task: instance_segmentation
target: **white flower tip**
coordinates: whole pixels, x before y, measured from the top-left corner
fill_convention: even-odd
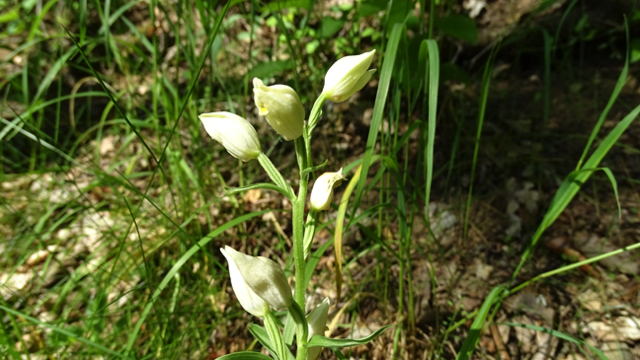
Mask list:
[[[255,79],[254,77],[252,81],[254,86],[254,90],[255,92],[255,88],[259,88],[265,86],[263,82],[258,78],[256,77]]]
[[[325,84],[323,90],[323,95],[328,99],[335,102],[342,102],[346,100],[356,92],[362,89],[370,79],[375,71],[367,70],[371,63],[376,49],[357,55],[346,56],[336,61],[329,69],[325,77]]]

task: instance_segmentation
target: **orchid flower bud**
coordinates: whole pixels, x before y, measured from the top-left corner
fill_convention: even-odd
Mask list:
[[[239,116],[229,112],[216,112],[212,113],[205,113],[198,116],[203,124],[205,129],[210,136],[224,147],[233,156],[245,162],[249,161],[258,157],[261,152],[261,148],[256,130],[247,120]]]
[[[319,305],[306,316],[306,320],[308,325],[308,340],[311,340],[312,337],[316,335],[324,335],[326,327],[327,320],[330,303],[329,298],[325,298]],[[317,346],[319,347],[312,347],[308,348],[307,357],[308,360],[315,360],[319,356],[323,349],[324,348]]]
[[[317,211],[324,210],[328,210],[330,207],[331,201],[333,197],[333,192],[334,188],[340,185],[345,178],[342,174],[342,167],[338,172],[332,173],[328,172],[323,174],[315,181],[310,197],[310,208]]]
[[[291,290],[283,270],[273,261],[264,257],[255,257],[243,254],[226,245],[221,251],[229,263],[229,267],[232,286],[239,301],[245,310],[256,316],[262,317],[268,312],[270,307],[277,310],[289,307],[293,301]]]
[[[274,130],[283,137],[287,141],[295,139],[302,135],[305,115],[304,109],[298,95],[291,87],[284,85],[279,85],[265,86],[263,82],[257,78],[253,78],[254,92],[254,101],[259,110],[259,114],[265,117]]]
[[[358,55],[348,56],[343,57],[337,61],[331,66],[326,74],[323,92],[327,99],[339,103],[345,101],[352,95],[363,88],[370,80],[377,69],[367,70],[371,64],[375,50]]]

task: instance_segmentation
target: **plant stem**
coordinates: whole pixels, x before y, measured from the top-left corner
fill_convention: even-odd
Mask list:
[[[294,302],[289,308],[289,313],[291,317],[296,324],[297,328],[296,332],[297,332],[296,338],[297,340],[297,349],[296,360],[307,360],[307,346],[308,338],[308,326],[304,315],[304,311]]]
[[[324,94],[321,94],[314,104],[308,121],[305,125],[303,131],[303,139],[298,138],[294,141],[297,160],[300,168],[300,181],[297,198],[292,201],[293,213],[293,253],[295,269],[295,302],[300,311],[302,318],[302,322],[306,325],[304,317],[306,285],[305,280],[305,269],[306,265],[304,253],[304,233],[305,227],[304,214],[308,184],[309,173],[303,170],[312,167],[312,162],[310,146],[311,132],[316,125],[320,116],[322,106],[325,100]],[[297,360],[306,360],[307,354],[306,344],[307,340],[303,334],[307,329],[299,329],[297,335],[298,351]],[[299,321],[295,322],[301,326]]]
[[[306,288],[304,278],[305,280],[304,239],[304,208],[306,201],[306,197],[308,181],[308,174],[301,173],[300,182],[297,199],[292,202],[293,210],[293,252],[295,268],[295,275],[296,279],[295,286],[295,301],[301,309],[305,309],[305,292]],[[304,159],[305,155],[305,149],[304,144],[296,139],[295,144],[296,153],[299,159]],[[306,133],[306,125],[305,130]]]

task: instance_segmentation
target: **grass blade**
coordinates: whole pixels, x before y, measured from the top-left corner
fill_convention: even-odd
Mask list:
[[[568,205],[584,183],[589,179],[594,169],[597,169],[600,162],[618,140],[623,133],[638,116],[640,113],[640,104],[617,124],[614,128],[603,140],[581,169],[573,172],[566,177],[558,190],[551,203],[550,207],[532,238],[531,244],[523,254],[521,260],[512,277],[513,280],[517,275],[528,258],[543,233],[557,218]],[[624,83],[625,78],[619,78],[618,83]],[[614,185],[614,192],[618,188]],[[615,90],[613,96],[617,96]]]
[[[427,126],[422,129],[423,133],[423,139],[426,139],[424,154],[425,184],[425,213],[428,217],[429,211],[430,192],[433,174],[433,159],[437,114],[439,75],[440,71],[439,56],[439,52],[437,44],[435,40],[429,39],[422,42],[426,44],[429,60],[427,64],[426,63],[428,76],[425,80],[428,91],[428,115]]]
[[[505,290],[504,286],[500,285],[495,287],[487,297],[479,311],[459,352],[455,360],[466,360],[470,358],[482,334],[483,325],[491,307],[496,299],[500,297]]]
[[[345,191],[341,199],[336,220],[336,226],[334,236],[335,267],[337,299],[339,303],[341,295],[342,275],[342,238],[344,227],[344,223],[347,205],[348,205],[348,201],[354,189],[359,182],[361,174],[362,166],[361,164],[356,170]]]
[[[478,120],[476,137],[474,153],[472,161],[472,165],[469,188],[464,220],[462,241],[466,242],[469,220],[474,181],[481,136],[488,97],[490,81],[491,81],[492,69],[493,61],[499,49],[499,45],[493,46],[493,48],[485,67],[482,83],[482,90],[478,115]]]
[[[512,323],[503,323],[510,326],[526,328],[549,334],[563,340],[571,342],[577,345],[585,345],[592,351],[602,360],[608,360],[608,358],[598,349],[591,345],[586,342],[576,339],[568,335],[558,331],[551,329],[533,325],[528,324]]]
[[[148,302],[133,330],[125,347],[125,353],[127,354],[131,351],[133,344],[136,339],[141,327],[155,302],[161,293],[171,280],[173,277],[192,256],[205,245],[228,229],[229,229],[243,222],[272,211],[270,209],[251,213],[240,216],[232,220],[217,228],[200,240],[197,244],[193,246],[182,256],[165,276]]]
[[[95,348],[100,350],[105,353],[122,359],[131,359],[128,357],[120,353],[107,348],[101,345],[95,343],[87,339],[78,336],[73,333],[66,330],[50,324],[39,320],[17,311],[4,306],[0,304],[0,309],[6,312],[23,318],[33,323],[50,329],[56,332],[78,341],[84,344]]]
[[[364,175],[359,181],[352,210],[353,215],[358,207],[364,191],[368,171],[372,161],[373,154],[384,112],[395,63],[401,36],[404,32],[403,24],[395,24],[390,35],[385,54],[385,58],[383,63],[375,101],[371,123],[362,164],[362,172]]]

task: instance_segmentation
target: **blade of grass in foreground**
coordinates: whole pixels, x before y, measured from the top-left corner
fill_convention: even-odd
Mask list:
[[[477,315],[459,352],[455,360],[466,360],[470,358],[479,340],[483,333],[482,329],[486,318],[492,305],[502,294],[506,290],[503,285],[499,285],[492,290],[485,300]]]
[[[622,134],[636,118],[640,112],[640,104],[620,121],[614,128],[602,141],[584,165],[573,172],[566,177],[552,200],[551,204],[542,221],[532,238],[530,245],[523,254],[520,262],[513,274],[512,279],[515,279],[524,264],[530,256],[533,249],[539,240],[542,234],[557,218],[567,206],[580,189],[583,184],[587,181],[593,172],[597,170],[601,161],[618,140]],[[617,98],[622,87],[626,81],[628,70],[628,60],[629,56],[627,56],[627,60],[608,103],[603,112],[606,115]],[[596,138],[593,131],[586,148],[591,146],[592,138]],[[604,117],[602,115],[596,125],[598,129]]]
[[[180,258],[166,275],[154,293],[151,297],[129,337],[128,343],[126,345],[124,353],[129,354],[139,332],[141,327],[155,302],[163,290],[188,260],[200,249],[216,237],[228,229],[233,227],[243,222],[264,214],[274,210],[268,209],[243,215],[232,220],[217,228],[202,239],[197,244],[193,246],[183,255]]]
[[[351,214],[355,214],[361,200],[364,190],[367,178],[367,173],[372,162],[372,158],[385,109],[392,75],[394,70],[394,66],[401,36],[404,32],[404,27],[400,24],[395,24],[391,33],[384,56],[384,63],[383,63],[374,106],[370,129],[367,140],[365,153],[362,164],[362,176],[358,184]]]
[[[78,341],[86,345],[93,347],[102,351],[107,354],[123,359],[130,359],[129,357],[120,353],[107,348],[101,345],[95,343],[87,339],[78,336],[73,333],[58,327],[29,316],[4,306],[0,305],[0,309],[6,312],[25,319],[33,323],[50,329],[56,332]]]
[[[336,226],[334,234],[335,271],[337,298],[336,302],[340,302],[342,279],[342,239],[345,214],[349,199],[356,185],[360,179],[362,167],[361,164],[356,170],[345,191],[341,199],[336,220]]]
[[[475,147],[473,156],[471,173],[465,213],[462,241],[466,242],[469,220],[474,181],[480,142],[480,141],[488,97],[489,87],[491,79],[493,61],[499,49],[499,43],[492,50],[485,67],[482,83],[482,90],[478,115],[478,122],[477,127]]]
[[[427,65],[427,70],[426,89],[428,89],[428,118],[427,125],[422,131],[427,133],[422,137],[426,139],[424,153],[425,185],[425,214],[428,218],[429,214],[429,210],[430,193],[433,174],[433,159],[436,124],[437,113],[438,91],[440,66],[439,61],[439,52],[436,40],[428,39],[423,41],[422,46],[426,46],[429,59]]]
[[[588,343],[574,338],[564,333],[551,329],[533,325],[516,323],[503,323],[507,325],[514,327],[520,327],[534,330],[540,332],[547,333],[563,340],[571,342],[577,345],[585,345],[592,351],[602,360],[609,360],[601,351]]]

